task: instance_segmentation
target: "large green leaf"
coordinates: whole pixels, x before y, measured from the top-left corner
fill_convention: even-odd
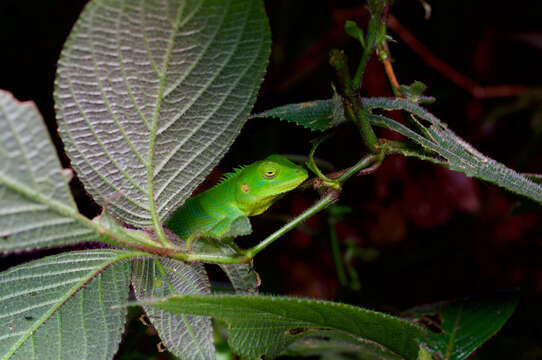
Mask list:
[[[422,340],[426,347],[440,359],[453,360],[460,360],[468,358],[472,353],[499,330],[512,314],[518,303],[518,293],[504,293],[496,296],[439,303],[412,309],[414,319],[428,326],[431,331],[427,337]]]
[[[35,105],[30,102],[21,103],[14,99],[10,93],[0,90],[0,253],[63,245],[97,239],[97,232],[77,220],[78,212],[69,190],[66,177],[61,167],[45,126]]]
[[[262,0],[93,0],[88,4],[71,33],[62,52],[57,73],[55,99],[60,132],[73,165],[89,192],[117,218],[125,222],[143,227],[162,222],[189,197],[194,189],[218,162],[237,136],[252,107],[264,73],[270,50],[270,34]]]
[[[417,338],[424,335],[424,331],[418,326],[411,322],[384,314],[340,303],[298,298],[242,295],[188,295],[155,300],[152,306],[174,313],[211,316],[225,321],[231,324],[231,333],[228,341],[233,350],[244,357],[252,359],[259,358],[263,355],[272,358],[293,342],[308,337],[320,336],[328,338],[336,338],[358,344],[369,342],[385,348],[407,359],[416,359],[419,350]]]
[[[126,301],[129,294],[130,267],[128,259],[142,254],[119,250],[91,250],[66,253],[45,258],[12,268],[0,274],[0,360],[63,359],[112,359],[118,347],[123,330],[126,313],[125,309],[111,309],[110,307]]]
[[[407,156],[411,156],[447,166],[451,169],[498,185],[518,194],[528,197],[539,202],[542,202],[542,186],[500,163],[482,154],[448,128],[446,124],[422,107],[408,100],[400,98],[377,98],[362,98],[363,106],[369,111],[368,116],[373,125],[388,128],[405,136],[409,141],[403,149],[397,151]],[[292,104],[269,110],[252,117],[274,117],[303,126],[315,131],[323,131],[345,121],[344,115],[337,111],[337,99],[330,99],[298,104]],[[403,110],[409,112],[412,117],[413,128],[409,127],[383,115],[373,113],[374,109],[385,110]]]
[[[137,300],[167,296],[174,294],[210,294],[210,284],[202,264],[189,264],[174,259],[163,258],[159,259],[139,259],[133,263],[132,283]],[[167,349],[181,359],[192,360],[215,359],[212,324],[208,317],[174,314],[143,304],[144,309]]]

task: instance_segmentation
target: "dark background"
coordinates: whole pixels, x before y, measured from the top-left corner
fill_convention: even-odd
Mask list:
[[[542,234],[538,207],[513,214],[520,199],[496,187],[421,161],[390,156],[376,174],[352,179],[345,186],[339,203],[353,208],[336,226],[343,251],[349,246],[363,249],[362,255],[351,260],[360,280],[360,290],[339,285],[330,249],[328,215],[325,211],[306,223],[310,232],[297,230],[286,236],[258,256],[255,265],[262,278],[263,293],[286,294],[338,300],[396,314],[412,306],[466,296],[488,294],[520,287],[521,305],[503,330],[474,356],[478,359],[542,359],[542,329],[539,303],[542,298]],[[390,29],[390,35],[398,42],[390,44],[396,75],[403,85],[418,79],[428,85],[428,93],[438,99],[429,109],[457,133],[484,153],[519,171],[542,173],[542,25],[542,2],[530,0],[500,1],[444,0],[434,1],[431,19],[425,20],[422,6],[416,0],[397,0],[390,11],[430,52],[479,85],[522,85],[528,89],[514,96],[480,99],[450,81],[447,74],[427,66],[428,55],[419,56]],[[334,47],[344,48],[353,63],[360,57],[360,47],[340,30],[345,19],[355,19],[362,27],[368,20],[361,1],[269,0],[266,4],[273,34],[273,50],[270,66],[254,112],[289,103],[329,98],[334,74],[327,64],[327,52]],[[0,4],[0,88],[12,92],[17,99],[36,102],[47,123],[65,166],[69,166],[56,131],[52,94],[56,63],[64,41],[86,1],[76,0],[2,0]],[[261,159],[271,153],[308,154],[311,139],[318,134],[271,119],[250,120],[219,168],[210,176],[209,185],[231,167]],[[318,156],[331,162],[338,170],[355,163],[364,152],[357,130],[344,124],[318,151]],[[266,215],[254,219],[256,234],[243,242],[252,243],[279,226],[278,217],[298,213],[317,199],[314,193],[307,191],[293,194],[284,199]],[[367,96],[392,96],[382,65],[373,58],[368,67],[362,93]],[[93,217],[99,210],[85,194],[77,181],[72,187],[82,212]],[[60,250],[50,250],[34,254],[24,254],[1,258],[0,269]],[[138,351],[154,355],[156,338],[138,334]],[[144,328],[133,321],[134,328],[124,342],[122,354],[131,359],[134,334]]]

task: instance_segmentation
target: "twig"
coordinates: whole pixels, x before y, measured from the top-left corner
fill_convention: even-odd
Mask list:
[[[394,91],[395,92],[397,92],[400,96],[399,89],[399,84],[394,72],[393,67],[389,58],[383,60],[383,62],[386,74]]]
[[[337,201],[340,193],[338,190],[330,189],[321,197],[319,201],[305,211],[290,222],[273,233],[253,247],[245,251],[240,252],[248,259],[252,259],[257,254],[275,241],[283,235],[294,228],[299,224],[311,217],[311,216],[324,209],[328,206]]]

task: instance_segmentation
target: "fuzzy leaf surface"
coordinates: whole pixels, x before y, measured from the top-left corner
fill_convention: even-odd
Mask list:
[[[146,299],[167,296],[175,294],[210,294],[210,283],[202,264],[190,264],[167,258],[159,259],[137,259],[133,264],[132,282],[136,298],[141,301]],[[213,331],[211,322],[208,317],[179,314],[173,314],[149,305],[143,305],[144,310],[156,329],[165,347],[180,359],[193,360],[216,359],[213,339]]]
[[[396,131],[404,135],[415,142],[426,150],[434,153],[431,161],[445,165],[451,169],[492,183],[542,203],[542,186],[532,181],[513,170],[479,152],[464,140],[458,136],[436,117],[418,105],[403,99],[371,98],[366,100],[365,106],[371,109],[398,110],[404,110],[410,112],[417,127],[416,131],[387,117],[372,114],[369,119],[376,125],[383,126]],[[416,156],[428,160],[426,153],[419,154],[412,153],[408,156]]]
[[[380,345],[407,359],[416,359],[418,352],[417,338],[424,335],[423,329],[412,322],[369,310],[344,304],[317,300],[283,297],[240,295],[214,295],[206,296],[188,295],[155,300],[151,305],[170,312],[211,316],[225,321],[231,324],[229,343],[233,350],[243,357],[253,359],[259,358],[263,355],[272,359],[289,345],[308,336],[320,336],[358,342],[369,341]]]
[[[8,92],[0,91],[0,253],[58,246],[97,239],[96,231],[80,223],[74,218],[78,212],[67,183],[67,179],[62,169],[42,118],[34,104],[30,102],[19,102]]]
[[[343,112],[341,107],[337,113],[337,105],[335,100],[315,100],[315,101],[284,105],[251,116],[251,118],[275,118],[302,126],[313,131],[324,131],[337,125],[341,122],[345,121]]]
[[[446,166],[453,170],[487,181],[534,200],[542,203],[542,185],[524,176],[479,152],[464,140],[457,135],[435,116],[422,107],[410,101],[399,98],[362,98],[363,106],[369,112],[368,117],[373,125],[383,127],[398,132],[410,140],[403,149],[397,151],[406,156],[410,156],[429,161]],[[337,125],[346,120],[338,115],[336,98],[327,100],[318,100],[308,103],[292,104],[269,110],[252,117],[274,117],[306,127],[314,131],[322,131]],[[385,116],[374,113],[374,109],[383,110],[402,110],[410,113],[413,125],[407,126]],[[306,109],[313,109],[312,113],[308,113]]]
[[[59,130],[73,165],[90,194],[118,220],[140,227],[158,226],[190,196],[192,192],[218,162],[236,138],[254,103],[268,60],[270,49],[270,32],[262,0],[93,0],[87,5],[72,31],[62,51],[56,78],[55,104],[59,122]]]
[[[431,330],[426,338],[422,340],[427,349],[435,353],[440,359],[453,360],[461,360],[466,359],[479,347],[498,331],[499,331],[515,310],[518,302],[518,293],[503,293],[496,296],[439,303],[411,309],[417,322],[425,324]]]
[[[110,309],[110,307],[127,301],[129,293],[130,267],[128,259],[139,254],[127,251],[104,249],[72,252],[51,256],[14,267],[0,274],[0,360],[65,359],[95,359],[107,360],[112,359],[117,350],[124,328],[126,309]]]

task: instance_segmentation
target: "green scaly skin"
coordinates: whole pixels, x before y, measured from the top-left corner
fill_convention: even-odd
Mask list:
[[[237,235],[243,235],[251,232],[247,217],[260,214],[267,210],[280,196],[294,189],[307,179],[308,173],[304,168],[279,155],[274,154],[261,161],[258,161],[227,174],[220,183],[188,200],[183,207],[173,214],[166,224],[167,227],[190,243],[194,237],[203,236],[218,239],[226,238],[232,230]],[[232,224],[239,221],[244,225],[245,232],[240,232],[232,228]]]

